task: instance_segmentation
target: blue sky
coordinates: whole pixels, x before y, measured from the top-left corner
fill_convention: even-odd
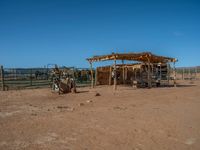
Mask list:
[[[109,54],[113,51],[122,52],[136,52],[149,51],[158,55],[164,55],[178,58],[177,66],[195,66],[200,65],[200,1],[196,0],[136,0],[123,0],[119,1],[115,0],[0,0],[0,63],[6,67],[40,67],[51,63],[60,65],[82,67],[89,67],[86,58],[94,55]]]

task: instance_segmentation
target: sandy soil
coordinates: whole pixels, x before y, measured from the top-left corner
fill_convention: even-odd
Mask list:
[[[21,150],[25,149],[32,150],[42,150],[46,149],[51,150],[200,150],[200,82],[195,82],[192,86],[190,82],[176,88],[163,88],[141,89],[134,89],[130,87],[119,86],[115,93],[111,87],[105,86],[96,87],[95,89],[85,88],[78,89],[79,93],[75,94],[71,94],[60,95],[53,93],[48,89],[21,90],[0,92],[0,150]],[[96,96],[97,92],[101,96]]]

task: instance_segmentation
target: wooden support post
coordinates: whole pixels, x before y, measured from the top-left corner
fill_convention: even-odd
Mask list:
[[[124,74],[125,78],[125,81],[124,81],[126,85],[127,77],[128,68],[126,67],[124,68],[125,72]]]
[[[98,69],[96,67],[95,74],[95,86],[97,86],[98,82]]]
[[[142,65],[141,63],[140,68],[140,76],[139,81],[140,79],[139,84],[143,83],[142,82],[142,70],[143,72],[142,68],[143,70]]]
[[[137,69],[136,68],[132,71],[134,71],[134,77],[135,75],[134,80],[137,81]]]
[[[151,76],[150,69],[151,71],[150,64],[150,60],[148,58],[148,88],[151,88],[152,86],[152,82],[151,84],[152,80],[151,82]]]
[[[1,81],[2,91],[6,90],[5,89],[4,80],[4,70],[2,65],[1,67]]]
[[[122,60],[122,65],[123,63],[122,68],[123,69],[122,72],[123,70],[122,74],[123,84],[125,84],[125,73],[124,60]]]
[[[162,65],[161,67],[162,64],[160,62],[160,83],[162,79]]]
[[[175,62],[174,60],[173,65],[174,69],[173,67],[174,75],[174,87],[178,86],[176,84],[176,73]]]
[[[15,76],[15,80],[17,80],[17,69],[15,69],[15,74],[14,72]]]
[[[112,83],[112,66],[110,66],[109,75],[109,85],[113,84]]]
[[[185,72],[183,67],[182,72],[182,80],[184,80],[185,79],[184,74]]]
[[[114,90],[118,89],[117,88],[117,76],[116,63],[116,58],[114,61]]]
[[[94,88],[94,84],[93,73],[92,62],[90,62],[91,75],[91,88]]]
[[[122,69],[123,73],[122,76],[123,80],[123,84],[125,84],[125,67],[124,66],[122,67],[123,71]]]
[[[170,74],[170,65],[171,64],[167,63],[167,83],[169,87]]]

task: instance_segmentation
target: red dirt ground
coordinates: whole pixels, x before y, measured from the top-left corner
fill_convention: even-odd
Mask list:
[[[194,84],[186,83],[186,85],[174,88],[134,89],[131,87],[118,86],[118,90],[114,92],[112,87],[104,86],[99,86],[94,89],[86,88],[78,88],[79,93],[60,95],[53,93],[48,89],[21,90],[0,92],[0,150],[21,150],[25,149],[32,150],[42,150],[46,149],[51,150],[200,150],[200,82],[195,81]],[[97,92],[101,96],[95,96]]]

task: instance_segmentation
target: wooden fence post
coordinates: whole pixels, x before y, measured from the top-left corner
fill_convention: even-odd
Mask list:
[[[182,80],[186,79],[185,78],[185,71],[183,67],[182,72]]]
[[[3,66],[1,66],[1,81],[2,91],[6,90],[5,89],[5,88],[4,85],[5,87],[4,82],[4,73]]]
[[[32,86],[32,68],[30,71],[30,86]]]
[[[197,67],[195,67],[195,80],[197,80]]]

